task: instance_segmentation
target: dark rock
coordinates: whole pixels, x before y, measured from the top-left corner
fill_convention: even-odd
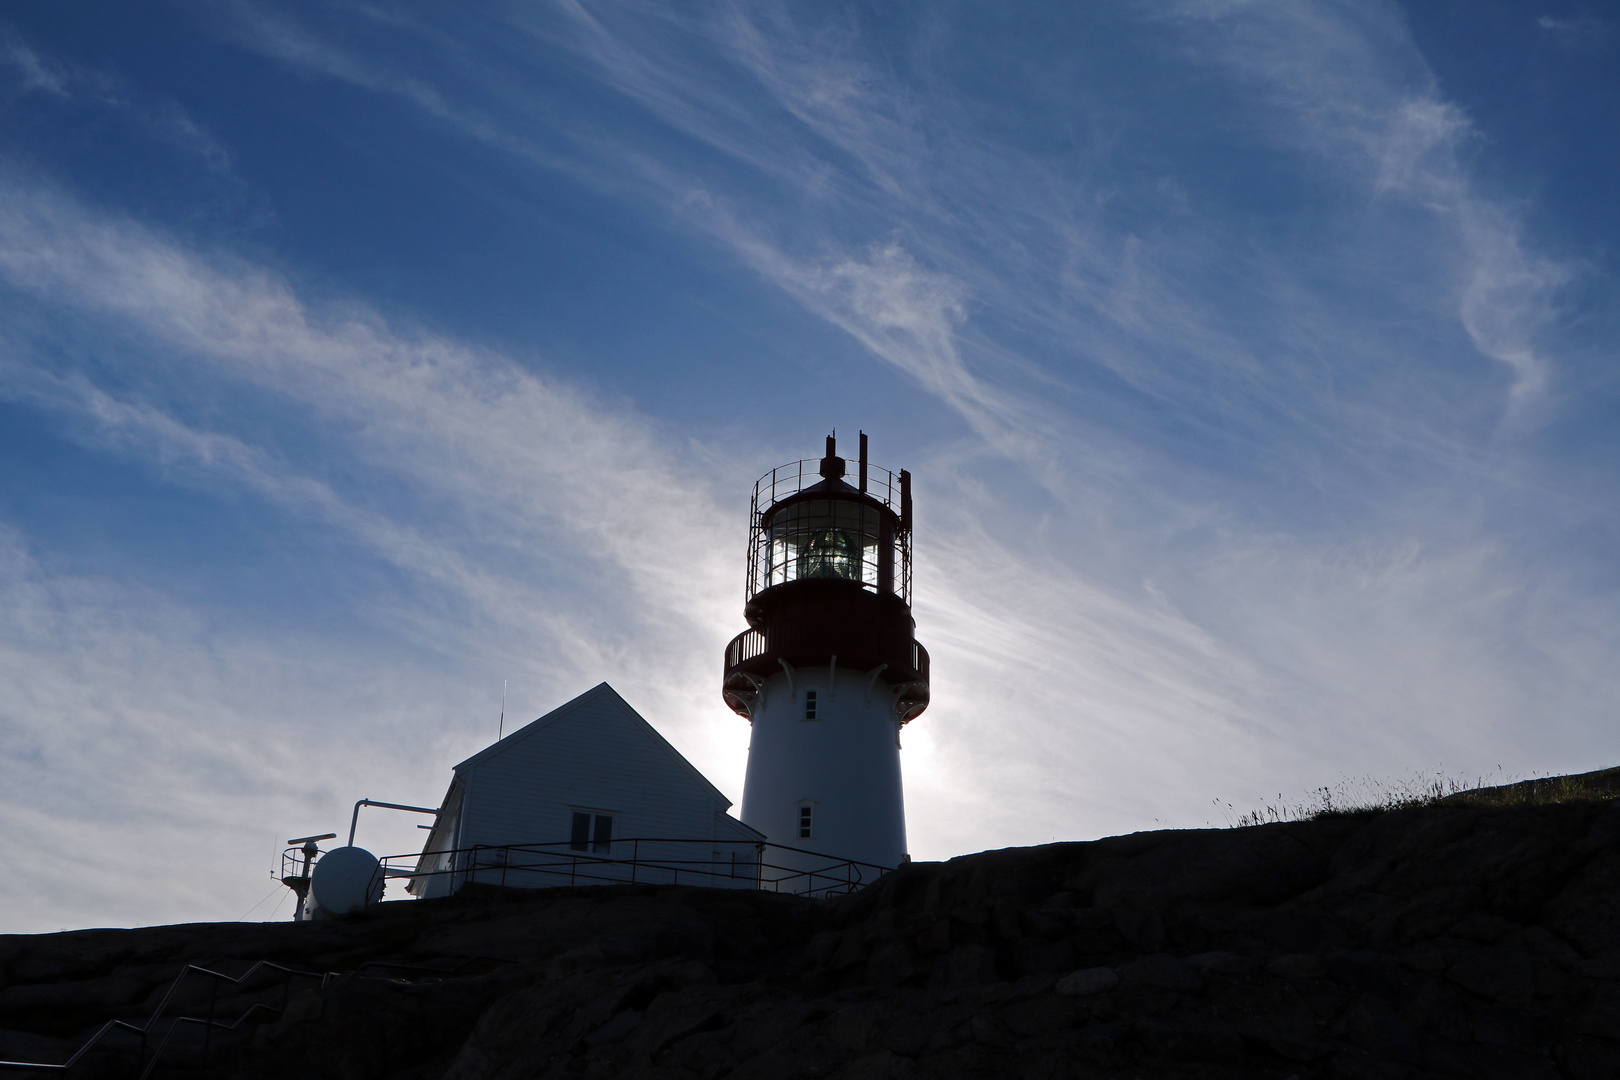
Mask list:
[[[880,1033],[884,1030],[889,1008],[885,1002],[873,1001],[848,1005],[836,1011],[822,1023],[823,1034],[835,1048],[847,1052],[864,1050],[877,1044]]]
[[[1114,914],[1106,909],[1088,908],[1074,909],[1071,915],[1072,928],[1067,938],[1078,953],[1095,954],[1112,952],[1119,945],[1122,939],[1115,927]]]
[[[1275,1054],[1291,1061],[1304,1062],[1317,1061],[1337,1054],[1342,1049],[1339,1045],[1324,1038],[1320,1029],[1310,1020],[1284,1016],[1257,1018],[1245,1022],[1237,1028],[1243,1035],[1261,1044]]]
[[[1455,1047],[1455,1062],[1450,1071],[1485,1080],[1560,1080],[1561,1074],[1557,1066],[1546,1057],[1480,1046]]]
[[[837,931],[827,931],[814,936],[807,945],[805,951],[806,966],[813,968],[830,966],[833,956],[843,939],[843,934]]]
[[[1052,939],[1057,939],[1067,932],[1073,922],[1071,911],[1063,909],[1048,909],[1044,908],[1023,912],[1023,923],[1026,930],[1031,936]]]
[[[865,981],[870,985],[898,986],[912,981],[920,976],[921,970],[916,957],[908,945],[893,942],[879,946],[874,950],[866,966]]]
[[[1256,938],[1277,951],[1302,953],[1349,947],[1353,941],[1343,921],[1328,913],[1287,905],[1245,913],[1234,920],[1234,928],[1239,932]]]
[[[477,887],[452,900],[390,904],[332,923],[166,927],[0,938],[0,1049],[59,1061],[108,1018],[144,1021],[188,962],[238,974],[260,957],[337,977],[292,985],[284,1013],[281,981],[222,986],[213,1004],[231,1017],[249,1014],[236,1036],[220,1032],[205,1066],[193,1032],[177,1033],[161,1071],[248,1080],[284,1077],[492,1080],[497,1077],[956,1076],[1248,1078],[1319,1080],[1327,1076],[1620,1077],[1620,805],[1553,806],[1445,807],[1241,830],[1168,832],[993,852],[899,869],[860,893],[821,902],[757,893],[633,886],[527,892]],[[128,1074],[134,1058],[115,1048],[97,1056],[87,1077]],[[208,1007],[210,986],[183,982],[170,1003],[189,1012]]]
[[[1337,1080],[1401,1080],[1410,1075],[1410,1070],[1403,1065],[1366,1054],[1345,1053],[1337,1056],[1330,1062],[1331,1074]]]
[[[149,984],[118,975],[77,981],[14,985],[0,991],[0,1013],[34,1009],[57,1009],[67,1006],[111,1011],[146,996],[149,991]]]
[[[1501,1005],[1483,1005],[1472,1010],[1471,1027],[1474,1040],[1483,1045],[1514,1048],[1544,1045],[1548,1040],[1548,1025],[1528,1012]]]
[[[1181,960],[1168,954],[1158,953],[1143,957],[1125,966],[1120,973],[1123,981],[1157,987],[1183,993],[1195,993],[1203,989],[1202,980],[1190,966]]]
[[[1316,979],[1326,978],[1328,971],[1327,964],[1322,956],[1312,953],[1293,953],[1275,957],[1265,961],[1264,968],[1268,974],[1293,980]]]
[[[1541,926],[1529,926],[1517,935],[1517,940],[1528,951],[1537,956],[1553,962],[1564,971],[1573,972],[1581,969],[1583,962],[1579,954],[1559,937]],[[1620,963],[1615,963],[1616,974],[1620,977]]]
[[[1606,1039],[1585,1038],[1572,1040],[1558,1047],[1557,1059],[1566,1071],[1577,1080],[1611,1080],[1620,1075],[1620,1044]]]
[[[1576,972],[1586,978],[1615,981],[1620,981],[1620,956],[1615,956],[1579,961],[1575,966]]]
[[[1120,976],[1110,968],[1099,967],[1076,971],[1056,981],[1056,992],[1061,995],[1072,997],[1087,996],[1111,990],[1119,984]]]
[[[1472,1032],[1467,1009],[1459,993],[1451,983],[1436,978],[1424,978],[1406,997],[1403,1003],[1403,1014],[1410,1023],[1428,1033],[1455,1042],[1468,1041]]]
[[[1463,953],[1458,942],[1448,941],[1421,942],[1396,954],[1393,959],[1404,970],[1428,974],[1444,972]]]
[[[999,1018],[1005,1029],[1018,1038],[1030,1038],[1070,1028],[1079,1016],[1079,1007],[1054,993],[1038,995],[1006,1006],[1000,1010]]]
[[[1094,1015],[1143,1016],[1165,1016],[1181,1004],[1181,997],[1176,992],[1145,984],[1122,984],[1119,988],[1100,999],[1094,1007]]]
[[[1287,823],[1236,830],[1214,830],[1159,834],[1159,842],[1137,857],[1114,865],[1099,865],[1094,873],[1080,875],[1077,892],[1091,886],[1095,905],[1162,912],[1178,902],[1218,903],[1234,900],[1272,906],[1319,884],[1327,878],[1327,859],[1295,834],[1307,831]]]
[[[1367,951],[1342,951],[1329,954],[1324,958],[1327,976],[1338,983],[1372,993],[1392,1003],[1399,999],[1403,982],[1399,968],[1387,956]]]
[[[1354,1002],[1336,1022],[1333,1027],[1335,1034],[1341,1034],[1350,1042],[1378,1058],[1413,1063],[1420,1061],[1423,1055],[1423,1040],[1421,1034],[1407,1023],[1387,1002],[1371,995],[1363,995]]]
[[[1074,969],[1077,951],[1068,941],[1051,941],[1035,938],[1020,938],[1010,944],[1006,950],[1013,973],[1019,976],[1054,974]]]
[[[62,1064],[79,1049],[80,1041],[75,1039],[54,1038],[33,1033],[0,1029],[0,1060],[38,1062],[50,1064]]]
[[[1086,930],[1105,930],[1115,925],[1115,913],[1107,909],[1090,907],[1075,909],[1070,914],[1070,920],[1077,929]]]
[[[1409,943],[1447,933],[1455,926],[1469,917],[1484,910],[1484,894],[1476,885],[1450,886],[1443,885],[1428,889],[1414,896],[1396,915],[1394,933],[1399,942]]]
[[[1136,1021],[1131,1031],[1143,1044],[1149,1056],[1172,1060],[1235,1064],[1243,1058],[1245,1044],[1235,1028],[1225,1023],[1192,1016],[1172,1015],[1160,1018],[1143,1018]]]
[[[841,971],[864,963],[869,951],[868,946],[858,931],[851,930],[842,934],[827,963],[828,967],[835,971]]]
[[[1597,987],[1592,993],[1586,1005],[1574,1019],[1574,1030],[1582,1034],[1620,1040],[1620,985],[1606,984]]]
[[[988,1046],[1006,1049],[1013,1045],[1013,1040],[1009,1032],[995,1017],[981,1013],[971,1017],[968,1027],[973,1040]]]
[[[935,917],[916,935],[915,942],[918,952],[924,956],[932,956],[949,950],[951,943],[950,919]]]
[[[1155,912],[1132,909],[1113,909],[1112,914],[1115,927],[1126,942],[1138,949],[1146,951],[1155,951],[1163,946],[1165,938],[1165,928],[1161,916]]]
[[[1449,931],[1451,936],[1488,944],[1495,944],[1518,928],[1510,921],[1499,916],[1482,912],[1477,912],[1462,919],[1452,926]]]
[[[927,1048],[935,1030],[920,1016],[908,1013],[891,1019],[880,1040],[884,1048],[895,1054],[909,1058],[916,1058]]]
[[[1324,1020],[1330,1020],[1339,1015],[1357,996],[1355,991],[1326,981],[1304,980],[1293,984],[1295,990],[1316,1016]]]
[[[1475,949],[1465,953],[1450,966],[1447,973],[1451,980],[1470,991],[1495,1001],[1507,1004],[1525,1004],[1535,996],[1535,967],[1529,956],[1516,950],[1498,949]]]
[[[1548,903],[1544,925],[1589,956],[1620,956],[1620,851],[1608,850],[1592,859],[1559,894]]]
[[[959,945],[944,956],[935,961],[930,985],[941,988],[962,988],[988,984],[994,982],[996,977],[996,958],[994,950],[980,945]]]
[[[1258,957],[1244,956],[1229,952],[1217,951],[1193,955],[1187,958],[1187,964],[1203,977],[1217,976],[1240,977],[1254,975],[1263,965],[1263,961]]]
[[[1080,1049],[1084,1057],[1092,1061],[1100,1062],[1109,1060],[1118,1049],[1126,1034],[1126,1029],[1124,1025],[1112,1022],[1100,1022],[1087,1025],[1081,1032]]]

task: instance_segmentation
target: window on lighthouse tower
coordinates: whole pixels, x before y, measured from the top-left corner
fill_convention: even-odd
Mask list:
[[[800,804],[799,809],[798,836],[802,839],[813,838],[813,807],[808,804]]]

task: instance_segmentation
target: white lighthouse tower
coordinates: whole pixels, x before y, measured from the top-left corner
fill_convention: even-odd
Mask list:
[[[902,863],[907,853],[900,761],[900,728],[923,712],[929,702],[928,653],[916,642],[910,606],[912,517],[910,475],[869,467],[862,433],[856,484],[848,483],[846,461],[836,455],[835,438],[827,438],[826,456],[776,468],[756,483],[751,514],[746,616],[750,627],[727,647],[723,693],[729,706],[753,724],[741,820],[775,843],[807,854],[772,855],[767,861],[794,868],[820,857],[851,859],[888,868]]]

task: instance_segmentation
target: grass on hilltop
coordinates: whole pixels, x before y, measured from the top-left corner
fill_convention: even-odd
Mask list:
[[[1231,827],[1238,828],[1277,822],[1314,820],[1331,817],[1368,816],[1392,810],[1440,806],[1508,807],[1559,803],[1609,801],[1620,797],[1620,766],[1581,774],[1513,780],[1492,784],[1486,776],[1469,783],[1445,776],[1438,769],[1432,774],[1419,773],[1400,781],[1343,778],[1334,786],[1317,788],[1301,801],[1293,802],[1278,794],[1277,802],[1247,813],[1236,814],[1232,804],[1214,801]]]

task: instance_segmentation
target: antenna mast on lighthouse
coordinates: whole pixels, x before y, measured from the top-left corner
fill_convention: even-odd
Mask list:
[[[929,701],[928,652],[915,640],[911,604],[912,516],[910,474],[869,466],[866,435],[861,432],[857,485],[848,484],[846,460],[837,456],[835,436],[827,437],[825,456],[776,468],[757,482],[752,505],[745,615],[750,627],[727,646],[723,692],[727,705],[753,723],[741,818],[772,842],[816,854],[895,867],[907,857],[899,748],[899,728],[922,713]]]

